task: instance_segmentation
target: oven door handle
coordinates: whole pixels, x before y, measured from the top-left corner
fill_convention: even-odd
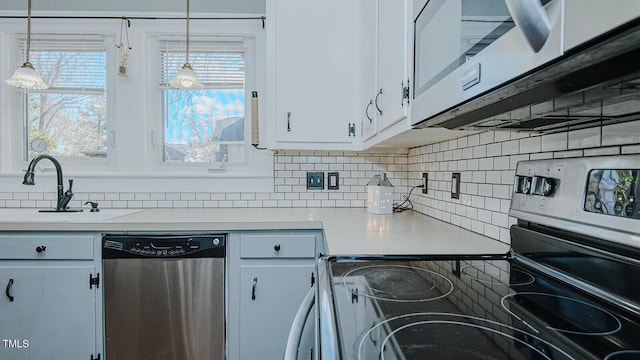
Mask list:
[[[293,321],[286,345],[284,355],[284,360],[298,360],[298,351],[305,326],[315,302],[315,287],[311,287],[299,307]]]
[[[509,12],[517,26],[520,28],[527,41],[531,47],[536,53],[540,51],[544,45],[551,31],[551,21],[544,7],[539,0],[505,0]]]

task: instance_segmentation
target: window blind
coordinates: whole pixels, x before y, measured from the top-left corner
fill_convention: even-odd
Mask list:
[[[45,80],[51,88],[40,92],[73,93],[103,93],[106,86],[106,45],[103,37],[99,35],[86,35],[76,34],[72,35],[62,34],[34,34],[31,39],[31,46],[30,61]],[[23,35],[20,39],[23,56],[26,49],[26,40]]]
[[[225,43],[213,42],[192,42],[190,44],[189,63],[205,87],[209,89],[244,89],[244,71],[245,63],[242,42]],[[185,41],[166,40],[161,42],[160,49],[161,72],[160,77],[160,86],[165,87],[170,80],[186,61]]]

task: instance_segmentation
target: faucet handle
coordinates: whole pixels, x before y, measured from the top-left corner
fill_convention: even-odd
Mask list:
[[[69,185],[68,190],[66,191],[71,192],[73,184],[74,179],[73,181],[73,179],[68,179]]]

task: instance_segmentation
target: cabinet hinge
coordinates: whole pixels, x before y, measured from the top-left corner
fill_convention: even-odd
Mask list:
[[[95,284],[96,288],[99,288],[100,278],[100,276],[98,272],[95,277],[91,273],[89,276],[89,281],[90,289],[92,289]]]
[[[101,358],[101,354],[98,354],[97,357],[94,357],[93,353],[92,355],[91,353],[90,360],[100,360]]]
[[[401,85],[402,87],[402,106],[404,106],[404,102],[406,98],[407,104],[409,104],[410,100],[410,90],[409,83],[410,85],[410,80],[408,77],[407,81],[407,85],[405,86],[403,81]]]
[[[356,124],[354,123],[348,123],[348,136],[351,137],[353,136],[354,138],[356,135]]]

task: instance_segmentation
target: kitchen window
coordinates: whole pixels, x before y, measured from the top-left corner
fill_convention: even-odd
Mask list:
[[[104,37],[97,35],[40,35],[32,37],[30,61],[50,86],[47,90],[33,90],[24,92],[22,99],[24,103],[22,118],[25,140],[22,145],[21,156],[25,162],[42,151],[70,161],[79,161],[102,162],[108,158],[107,142],[109,123],[106,89],[107,85],[106,48]],[[24,54],[24,38],[19,38],[19,54]]]
[[[64,74],[55,79],[48,90],[26,92],[0,82],[0,185],[15,186],[22,192],[23,186],[16,179],[42,147],[42,140],[31,146],[34,139],[43,139],[47,147],[42,153],[52,154],[60,160],[66,177],[77,179],[78,191],[222,191],[271,191],[273,187],[273,152],[266,150],[257,150],[250,144],[251,94],[255,90],[263,99],[265,79],[265,34],[261,22],[256,20],[196,21],[191,26],[189,61],[206,87],[200,91],[178,91],[165,84],[185,61],[184,21],[164,19],[134,19],[129,30],[130,47],[124,73],[120,71],[121,62],[120,51],[116,46],[119,38],[120,19],[38,19],[32,32],[31,63],[47,79],[50,69],[64,70]],[[24,61],[25,36],[23,18],[0,22],[0,51],[8,61],[0,63],[0,80],[8,78]],[[38,174],[50,176],[54,174],[52,163],[40,162]],[[51,122],[41,122],[46,116],[53,117]],[[45,112],[43,104],[52,110]]]
[[[185,42],[167,39],[160,41],[160,60],[161,64],[160,85],[162,89],[163,121],[163,132],[162,159],[163,163],[218,164],[241,164],[245,162],[246,143],[245,138],[245,53],[242,40],[218,41],[190,41],[190,52],[189,62],[204,86],[204,90],[179,90],[169,87],[168,82],[185,62]]]

